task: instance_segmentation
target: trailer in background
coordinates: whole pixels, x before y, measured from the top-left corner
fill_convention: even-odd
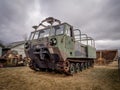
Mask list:
[[[96,60],[96,64],[100,65],[104,65],[108,64],[113,61],[116,60],[118,60],[118,50],[116,49],[114,50],[97,50],[96,53],[97,57]]]

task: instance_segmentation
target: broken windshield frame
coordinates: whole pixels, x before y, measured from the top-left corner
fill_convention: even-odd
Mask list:
[[[53,26],[50,28],[51,27],[44,29],[33,32],[32,31],[29,39],[30,40],[35,39],[42,38],[50,36],[52,36],[64,34],[64,29],[65,25],[63,24],[59,26],[57,25],[58,26]]]
[[[32,40],[34,35],[34,32],[31,32],[29,39],[30,40]]]

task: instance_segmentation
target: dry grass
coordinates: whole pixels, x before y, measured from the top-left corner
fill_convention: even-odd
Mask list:
[[[27,67],[21,67],[5,68],[1,68],[0,71],[0,90],[120,90],[120,82],[118,79],[118,75],[117,64],[118,63],[114,62],[113,63],[107,66],[95,66],[94,68],[88,69],[84,71],[74,75],[75,76],[66,76],[62,74],[51,73],[43,72],[36,72],[31,70]]]

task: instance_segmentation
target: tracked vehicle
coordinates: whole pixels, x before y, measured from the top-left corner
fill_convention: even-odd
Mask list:
[[[29,38],[25,44],[25,52],[28,58],[29,57],[31,59],[29,67],[34,70],[36,71],[41,70],[51,70],[56,71],[67,74],[71,74],[71,75],[84,69],[91,67],[93,67],[94,61],[95,57],[96,59],[96,54],[95,43],[93,38],[87,36],[87,34],[82,34],[80,29],[74,29],[70,24],[66,23],[61,23],[61,21],[56,19],[52,17],[49,17],[44,20],[37,26],[33,26],[33,28],[36,30],[32,32]],[[39,28],[42,27],[44,28]]]

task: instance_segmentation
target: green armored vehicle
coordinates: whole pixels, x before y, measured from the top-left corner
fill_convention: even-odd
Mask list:
[[[45,69],[46,70],[51,70],[58,71],[62,73],[69,74],[73,74],[87,68],[92,67],[94,63],[94,59],[96,58],[96,52],[94,40],[90,36],[89,38],[86,34],[82,34],[80,30],[78,29],[74,29],[73,26],[72,26],[67,23],[61,23],[61,21],[53,18],[54,17],[49,17],[44,20],[37,26],[33,26],[33,29],[34,27],[35,31],[31,32],[31,34],[28,41],[25,44],[25,50],[27,57],[29,57],[31,59],[30,64],[30,68],[36,71]],[[42,26],[44,28],[39,28]]]

